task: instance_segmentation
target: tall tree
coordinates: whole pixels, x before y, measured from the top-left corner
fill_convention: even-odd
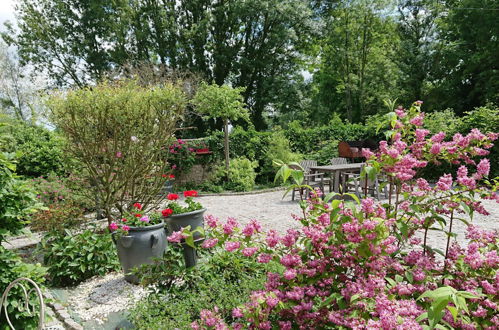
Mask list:
[[[391,97],[398,92],[395,88],[398,75],[398,70],[393,60],[395,51],[398,41],[393,20],[386,13],[386,8],[383,1],[371,2],[373,1],[354,0],[333,6],[326,12],[326,32],[321,44],[319,69],[314,78],[314,83],[318,85],[315,103],[319,111],[315,114],[326,122],[331,118],[332,112],[342,113],[351,121],[359,121],[365,116],[377,111],[383,103],[383,99]]]
[[[398,63],[401,73],[400,86],[401,90],[400,101],[404,104],[409,104],[415,100],[425,99],[427,92],[424,85],[428,85],[431,71],[434,65],[434,60],[433,55],[437,41],[436,28],[436,22],[438,15],[438,8],[434,1],[426,0],[401,0],[398,4],[398,8],[399,20],[397,26],[401,42],[398,54]]]
[[[36,112],[38,96],[38,92],[42,89],[43,83],[40,76],[35,78],[31,77],[25,68],[21,67],[14,49],[8,49],[4,43],[0,43],[0,112],[4,112],[11,117],[21,121],[25,121],[36,120]]]
[[[443,106],[452,108],[459,114],[490,102],[499,103],[499,26],[497,18],[499,13],[499,2],[494,0],[446,0],[444,3],[446,11],[438,25],[440,43],[440,49],[436,56],[439,61],[434,73],[434,83],[436,88],[431,96]]]
[[[108,70],[126,63],[161,63],[174,69],[187,70],[202,74],[205,79],[219,84],[230,83],[235,86],[246,87],[244,98],[250,109],[253,122],[257,128],[263,128],[265,124],[263,117],[266,107],[280,91],[274,87],[274,82],[294,74],[300,63],[299,47],[308,41],[308,36],[313,29],[312,14],[305,0],[103,0],[21,0],[16,10],[18,15],[18,29],[11,27],[9,35],[4,34],[4,39],[20,48],[21,59],[26,63],[31,63],[41,70],[48,72],[58,85],[75,85],[82,86],[101,78]]]

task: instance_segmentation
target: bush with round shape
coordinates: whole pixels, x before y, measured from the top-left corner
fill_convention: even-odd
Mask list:
[[[110,223],[114,219],[113,208],[123,213],[136,202],[141,202],[146,209],[153,208],[158,201],[157,197],[167,179],[162,176],[169,167],[165,160],[163,146],[171,141],[177,122],[182,116],[186,103],[186,96],[179,86],[166,82],[156,86],[142,86],[136,80],[102,81],[95,86],[57,93],[48,98],[47,105],[51,112],[51,118],[67,140],[67,152],[81,163],[84,169],[83,176],[90,183],[104,213]]]

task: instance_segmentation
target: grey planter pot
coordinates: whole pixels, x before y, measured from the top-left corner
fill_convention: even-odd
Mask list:
[[[160,195],[168,194],[173,192],[173,181],[171,180],[167,181],[166,181],[160,191]]]
[[[182,251],[185,263],[185,267],[188,268],[194,267],[197,263],[198,259],[197,250],[184,242],[179,244],[182,246],[183,251]],[[194,242],[196,245],[205,240],[203,239],[199,239]]]
[[[204,227],[204,215],[206,208],[186,213],[172,215],[165,220],[168,232],[170,234],[176,231],[179,231],[188,226],[193,230],[199,227]],[[201,238],[201,234],[197,233],[193,235],[195,240]]]
[[[153,258],[158,258],[162,257],[166,248],[167,244],[166,236],[164,228],[164,223],[145,227],[130,227],[129,234],[126,236],[116,237],[115,241],[117,248],[119,259],[124,272],[126,281],[131,283],[138,284],[139,280],[137,276],[129,274],[132,268],[137,267],[143,264],[151,264]]]

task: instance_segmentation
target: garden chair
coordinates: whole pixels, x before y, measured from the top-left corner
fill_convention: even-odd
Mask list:
[[[293,165],[289,165],[290,168],[294,170],[303,170],[304,174],[304,179],[303,184],[309,186],[313,188],[319,188],[323,193],[324,189],[324,173],[310,173],[310,167],[317,165],[317,162],[312,160],[307,160],[300,163],[301,167]],[[309,189],[301,188],[294,188],[292,192],[292,200],[294,201],[297,190],[302,196],[305,192],[305,196],[308,197]]]
[[[330,164],[332,165],[336,165],[347,164],[347,158],[340,157],[330,158]]]
[[[364,197],[370,194],[375,197],[379,200],[381,196],[381,193],[383,193],[385,198],[388,198],[388,185],[386,185],[381,189],[382,176],[378,175],[374,180],[370,180],[367,176],[362,177],[360,173],[353,173],[345,172],[342,175],[343,189],[345,193],[353,190],[353,192],[358,198]],[[364,169],[362,167],[360,172]]]

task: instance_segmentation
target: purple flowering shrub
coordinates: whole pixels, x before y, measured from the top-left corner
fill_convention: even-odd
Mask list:
[[[499,327],[498,304],[499,287],[498,256],[499,235],[498,231],[483,231],[469,224],[466,237],[469,241],[467,248],[462,248],[456,243],[450,245],[453,221],[464,221],[462,214],[473,216],[474,212],[487,214],[480,199],[493,199],[499,202],[497,192],[497,181],[486,180],[490,167],[488,160],[481,160],[477,165],[473,159],[487,154],[498,134],[483,134],[476,129],[466,136],[458,134],[446,141],[444,132],[428,138],[428,131],[421,128],[424,116],[417,101],[408,111],[397,109],[390,117],[389,141],[382,141],[376,154],[366,153],[368,164],[364,174],[385,176],[394,195],[385,205],[370,198],[363,198],[358,206],[353,201],[335,200],[321,200],[321,192],[313,192],[303,207],[303,214],[294,217],[303,226],[280,234],[273,230],[263,232],[261,226],[254,220],[242,228],[235,219],[230,218],[224,223],[211,216],[206,217],[206,239],[201,247],[207,249],[222,246],[228,251],[252,258],[261,263],[278,262],[284,267],[284,271],[268,273],[266,286],[248,297],[248,303],[233,310],[233,316],[239,321],[229,325],[220,317],[215,306],[212,311],[203,310],[199,321],[192,324],[193,328],[226,329],[230,328],[279,329],[303,328],[408,329],[434,328],[438,324],[465,329],[495,329]],[[444,161],[463,164],[455,175],[444,174],[434,186],[418,176],[418,170],[430,164]],[[428,230],[442,230],[448,235],[446,252],[426,246]],[[175,235],[177,240],[190,236],[189,231]]]

